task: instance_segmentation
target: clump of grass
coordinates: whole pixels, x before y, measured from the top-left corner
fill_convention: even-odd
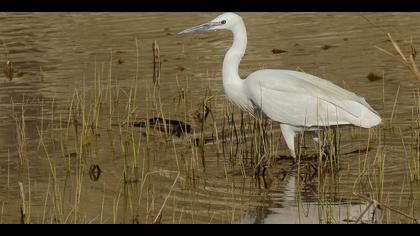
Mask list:
[[[15,111],[15,104],[12,100],[12,115],[15,122],[16,128],[16,132],[17,136],[16,138],[18,150],[19,163],[22,167],[27,161],[27,146],[26,127],[25,114],[24,107],[25,99],[24,97],[22,103],[21,107],[20,114]]]

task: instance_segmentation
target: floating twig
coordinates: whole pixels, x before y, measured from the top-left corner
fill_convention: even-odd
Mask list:
[[[417,224],[419,224],[419,219],[415,218],[414,216],[408,215],[408,214],[404,212],[389,206],[385,204],[370,198],[357,193],[353,193],[353,194],[363,200],[365,200],[371,203],[369,206],[369,208],[372,204],[373,202],[380,210],[382,207],[407,218],[412,220]]]

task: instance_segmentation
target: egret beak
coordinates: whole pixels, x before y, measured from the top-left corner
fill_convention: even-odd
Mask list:
[[[222,24],[218,22],[210,22],[202,24],[189,28],[177,33],[177,35],[179,35],[189,33],[195,32],[204,31],[208,30],[216,26],[218,26]]]

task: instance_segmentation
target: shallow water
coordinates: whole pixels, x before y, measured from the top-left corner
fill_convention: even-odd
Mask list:
[[[78,170],[83,173],[78,215],[78,222],[153,222],[162,206],[162,222],[215,223],[345,223],[358,218],[368,204],[352,194],[365,188],[374,194],[380,193],[381,202],[419,218],[419,191],[416,181],[410,181],[409,155],[417,155],[412,147],[414,140],[417,102],[413,94],[419,84],[407,67],[374,47],[378,46],[393,52],[392,46],[385,33],[390,33],[406,54],[410,52],[410,39],[417,48],[420,41],[417,13],[241,13],[248,30],[248,49],[240,67],[242,77],[260,68],[299,69],[334,82],[363,96],[384,118],[393,120],[391,129],[376,129],[372,132],[379,137],[370,144],[373,148],[370,152],[360,151],[367,147],[367,130],[344,128],[342,132],[342,152],[355,152],[341,157],[340,170],[302,183],[290,161],[275,159],[271,172],[273,177],[270,186],[260,186],[246,165],[240,165],[240,154],[229,161],[222,158],[220,145],[211,143],[205,146],[205,169],[202,162],[190,157],[196,150],[182,144],[182,137],[166,143],[154,137],[146,158],[140,158],[139,169],[147,167],[148,171],[146,199],[134,201],[129,197],[139,192],[138,185],[123,180],[127,158],[119,150],[119,130],[104,131],[92,142],[93,150],[84,169]],[[223,96],[221,80],[221,65],[223,57],[231,42],[231,34],[222,31],[202,33],[177,37],[176,32],[213,18],[218,13],[2,13],[0,32],[3,45],[1,63],[8,59],[14,63],[15,77],[11,82],[4,75],[0,76],[0,185],[1,222],[21,222],[21,198],[18,181],[23,183],[27,203],[30,208],[31,222],[55,222],[53,196],[46,195],[53,188],[50,164],[44,149],[44,144],[53,159],[61,151],[57,134],[66,125],[58,124],[58,120],[68,118],[70,104],[75,90],[92,89],[94,85],[94,74],[106,74],[102,78],[106,84],[110,58],[112,61],[112,79],[124,92],[133,87],[133,79],[138,78],[135,117],[143,118],[147,117],[146,95],[153,78],[152,45],[155,40],[159,44],[161,64],[160,86],[161,110],[171,118],[192,122],[178,104],[180,87],[188,91],[187,101],[194,111],[209,87],[217,100],[211,109],[220,132],[224,111],[228,105]],[[53,162],[56,166],[65,210],[64,217],[71,223],[77,182],[74,160],[57,157]],[[29,161],[22,167],[19,163],[16,122],[13,113],[21,115],[23,110],[25,115],[26,155]],[[98,181],[92,181],[88,175],[89,165],[98,163],[103,172]],[[275,126],[276,156],[289,154]],[[385,211],[385,222],[408,222],[407,218]],[[371,72],[385,76],[384,80],[370,82],[366,76]],[[195,167],[192,180],[179,173],[180,165],[183,171]],[[378,170],[381,166],[383,160],[383,182],[379,183]],[[45,130],[48,138],[40,142],[40,130]],[[124,110],[126,99],[121,95],[120,111]],[[206,136],[212,134],[212,124],[205,127]],[[315,146],[308,141],[309,153],[314,153]],[[272,53],[273,48],[287,51],[279,54]],[[65,172],[67,160],[71,164],[70,173]],[[72,150],[66,147],[66,152],[75,152],[76,144]],[[113,120],[121,120],[115,111]],[[147,152],[139,148],[141,157]],[[370,221],[367,213],[362,221]],[[241,115],[235,110],[236,120]]]

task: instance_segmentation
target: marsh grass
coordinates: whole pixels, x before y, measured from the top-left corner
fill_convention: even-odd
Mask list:
[[[375,47],[382,52],[394,58],[399,61],[403,64],[416,76],[417,80],[420,80],[420,73],[418,69],[418,67],[415,61],[416,55],[417,57],[417,52],[414,47],[412,39],[410,41],[410,53],[408,56],[403,53],[399,45],[392,37],[390,33],[387,33],[387,36],[391,43],[397,53],[397,55],[395,55],[387,50],[384,49],[380,47],[376,46]]]

